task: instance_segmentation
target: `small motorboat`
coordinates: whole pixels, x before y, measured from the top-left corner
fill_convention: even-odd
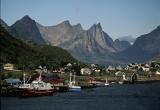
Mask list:
[[[74,78],[72,82],[72,73],[70,73],[70,81],[68,85],[68,90],[71,92],[80,92],[81,90],[81,86],[76,86],[75,83],[76,85],[75,79],[75,75],[74,73]]]

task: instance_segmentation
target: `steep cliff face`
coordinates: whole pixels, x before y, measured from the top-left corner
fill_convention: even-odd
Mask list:
[[[34,42],[40,44],[45,44],[45,41],[42,37],[39,31],[39,30],[36,25],[36,22],[33,20],[28,16],[24,16],[23,18],[15,22],[10,28],[12,32],[13,35],[17,37],[20,37],[22,39]]]
[[[111,39],[109,35],[108,35],[103,31],[101,26],[99,22],[97,25],[93,25],[87,32],[88,34],[87,35],[91,37],[91,38],[95,40],[96,44],[107,51],[111,52],[115,52],[116,50],[115,49],[113,40]]]
[[[90,62],[92,58],[90,57],[93,57],[98,56],[94,59],[97,59],[98,61],[98,57],[100,54],[104,54],[112,52],[115,52],[116,50],[114,46],[114,43],[112,39],[104,32],[103,31],[100,24],[95,24],[88,29],[89,30],[83,31],[81,33],[77,34],[68,41],[63,43],[64,44],[58,45],[61,47],[67,50],[76,58],[81,60],[82,61],[86,62]]]
[[[39,28],[41,34],[46,41],[52,45],[57,46],[67,41],[68,41],[77,34],[81,32],[83,30],[80,24],[74,25],[76,26],[70,26],[72,25],[68,22],[70,21],[65,21],[55,26],[43,26],[37,23],[37,27]]]
[[[92,25],[88,30],[84,30],[80,24],[74,25],[70,25],[69,21],[65,21],[57,25],[53,26],[42,26],[41,24],[37,23],[28,16],[25,16],[10,27],[4,22],[1,19],[1,24],[3,24],[3,27],[7,28],[7,31],[10,31],[10,33],[21,38],[22,39],[32,41],[39,44],[45,44],[47,43],[53,46],[57,46],[62,48],[65,49],[71,53],[74,57],[83,62],[92,63],[96,63],[105,65],[106,64],[124,64],[132,62],[143,62],[160,55],[160,27],[159,25],[156,29],[149,33],[138,37],[133,45],[130,45],[129,42],[122,40],[116,39],[118,40],[113,41],[111,37],[106,33],[103,30],[100,23]]]
[[[65,21],[55,26],[43,26],[37,23],[37,27],[39,28],[41,34],[46,41],[47,42],[52,45],[57,46],[58,46],[67,50],[76,58],[78,59],[81,57],[89,56],[92,55],[92,56],[95,55],[95,56],[99,54],[99,53],[114,52],[116,51],[116,48],[113,41],[109,36],[108,34],[103,31],[101,26],[100,23],[96,24],[95,24],[92,26],[87,30],[83,30],[83,29],[80,24],[74,25],[73,26],[68,22],[70,21]]]

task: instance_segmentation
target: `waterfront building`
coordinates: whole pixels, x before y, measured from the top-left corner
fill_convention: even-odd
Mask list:
[[[8,64],[4,64],[3,67],[4,70],[14,70],[14,65],[10,63],[6,63]]]

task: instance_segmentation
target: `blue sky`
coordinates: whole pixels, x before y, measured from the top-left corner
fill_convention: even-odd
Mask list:
[[[28,15],[35,20],[41,24],[47,26],[55,25],[65,20],[69,20],[72,25],[74,25],[78,23],[81,23],[83,28],[87,29],[94,24],[100,22],[102,27],[104,31],[108,33],[113,39],[124,36],[131,35],[134,37],[137,37],[143,34],[149,33],[151,31],[159,25],[160,25],[160,0],[1,0],[1,18],[9,25],[13,24],[15,21],[23,17],[23,16]]]

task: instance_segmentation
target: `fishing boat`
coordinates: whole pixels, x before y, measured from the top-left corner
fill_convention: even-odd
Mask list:
[[[76,85],[75,78],[75,74],[74,72],[73,82],[72,79],[72,73],[70,73],[70,79],[68,87],[70,92],[80,92],[81,90],[81,86],[76,86],[75,83]]]
[[[30,83],[25,83],[25,75],[24,73],[23,84],[19,86],[19,95],[23,97],[36,96],[45,96],[52,95],[53,93],[53,88],[52,88],[50,83],[46,83],[42,81],[41,76],[41,72],[38,79],[39,80],[35,80]]]

